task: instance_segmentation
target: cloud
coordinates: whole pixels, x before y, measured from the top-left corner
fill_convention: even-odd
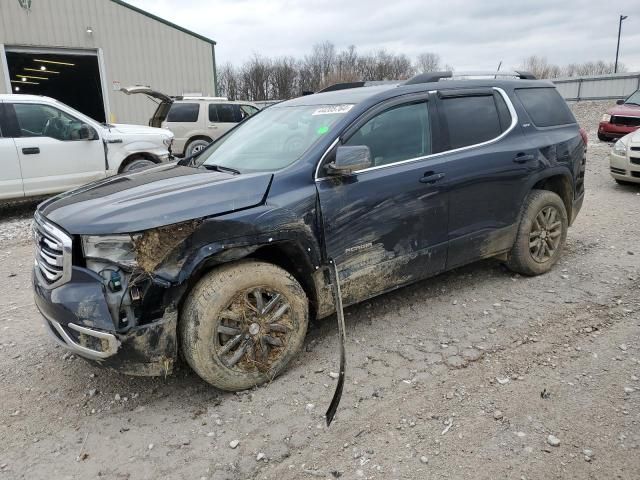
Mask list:
[[[542,0],[530,1],[508,0],[397,0],[392,2],[376,0],[310,0],[302,1],[280,0],[129,0],[132,4],[218,41],[216,51],[218,62],[240,64],[256,53],[267,56],[291,55],[301,57],[309,52],[313,44],[328,40],[340,48],[353,44],[362,52],[384,49],[414,57],[425,50],[439,53],[443,61],[459,70],[493,70],[501,60],[506,68],[517,67],[525,57],[534,54],[545,56],[551,63],[564,64],[596,60],[614,61],[619,13],[630,16],[623,24],[620,61],[633,71],[640,70],[640,2],[627,2],[620,5],[622,11],[610,9],[610,3],[587,0]]]

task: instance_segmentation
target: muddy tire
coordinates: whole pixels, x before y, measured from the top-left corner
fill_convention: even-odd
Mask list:
[[[561,256],[566,240],[568,225],[568,218],[565,206],[561,198],[555,193],[544,190],[533,190],[526,199],[516,239],[511,251],[508,256],[507,267],[513,271],[521,274],[531,276],[538,275],[548,272]]]
[[[308,322],[308,300],[303,289],[293,276],[284,270],[272,264],[249,260],[222,266],[205,275],[191,291],[182,309],[179,324],[179,332],[182,351],[187,362],[200,377],[217,388],[229,391],[237,391],[253,387],[272,380],[281,373],[301,348],[306,334]]]

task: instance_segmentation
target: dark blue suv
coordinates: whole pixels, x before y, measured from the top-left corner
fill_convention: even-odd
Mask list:
[[[571,112],[551,83],[533,80],[523,74],[511,79],[442,80],[443,75],[425,74],[404,83],[362,87],[341,84],[324,92],[276,104],[247,119],[194,158],[113,177],[52,198],[39,206],[35,219],[36,262],[33,279],[36,303],[55,339],[75,353],[129,373],[153,375],[170,373],[179,352],[202,378],[221,389],[239,390],[266,382],[282,371],[303,344],[309,318],[322,318],[336,311],[329,266],[335,262],[345,306],[480,259],[496,256],[512,270],[528,276],[546,273],[561,256],[568,228],[580,210],[584,196],[585,140]]]

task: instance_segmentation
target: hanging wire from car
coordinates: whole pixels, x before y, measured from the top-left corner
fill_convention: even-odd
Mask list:
[[[345,345],[346,341],[345,325],[341,291],[339,281],[339,276],[336,263],[333,259],[329,259],[329,266],[333,294],[337,319],[338,325],[338,330],[340,345],[340,367],[337,385],[333,397],[325,415],[327,426],[331,425],[341,399],[344,385],[346,365],[346,349]]]

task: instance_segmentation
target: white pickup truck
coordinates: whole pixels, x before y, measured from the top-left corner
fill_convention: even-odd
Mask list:
[[[16,199],[62,192],[101,178],[153,165],[168,160],[174,135],[169,130],[144,126],[119,124],[113,125],[101,124],[55,99],[39,96],[12,94],[0,95],[0,200]]]

